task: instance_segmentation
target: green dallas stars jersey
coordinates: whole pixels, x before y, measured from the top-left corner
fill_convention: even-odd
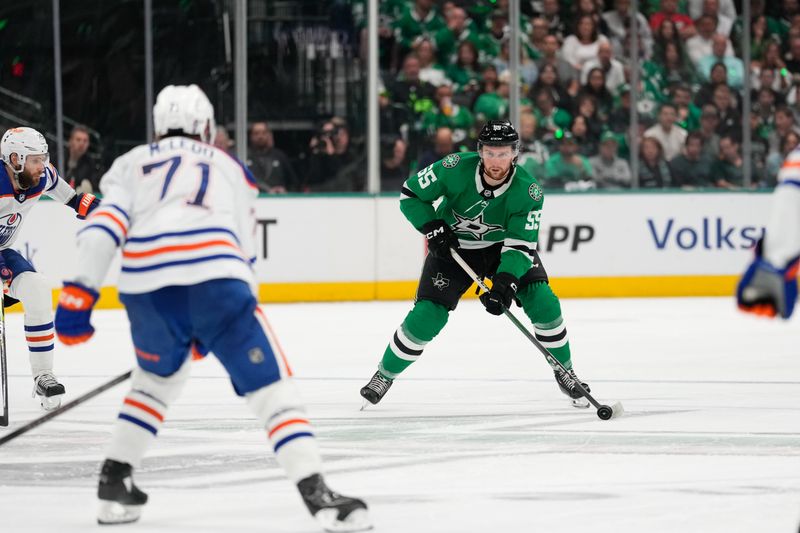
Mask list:
[[[461,247],[466,249],[485,248],[502,241],[501,260],[498,272],[507,272],[519,278],[530,269],[537,241],[543,202],[543,191],[534,178],[525,170],[517,165],[511,179],[493,191],[485,189],[479,171],[480,158],[476,152],[449,155],[409,178],[402,188],[400,206],[402,212],[418,231],[426,222],[441,218],[449,224],[458,237]],[[439,198],[443,199],[435,209],[433,204]]]

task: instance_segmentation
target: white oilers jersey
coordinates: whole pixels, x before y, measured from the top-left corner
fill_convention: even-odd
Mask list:
[[[109,242],[123,250],[118,289],[121,293],[144,293],[168,286],[195,284],[214,279],[232,278],[254,283],[252,264],[255,260],[254,234],[255,222],[253,205],[257,192],[254,178],[240,162],[213,146],[184,137],[171,137],[152,144],[139,146],[117,159],[101,180],[102,204],[87,218],[87,225],[79,232],[78,241],[81,259],[81,281],[95,288],[100,286],[110,262]]]
[[[15,192],[13,184],[13,177],[8,173],[6,165],[0,163],[0,249],[6,249],[12,246],[18,236],[19,230],[27,218],[30,211],[43,194],[63,203],[68,202],[76,193],[59,175],[53,165],[47,164],[37,185],[26,190]]]
[[[786,157],[778,176],[778,184],[773,195],[773,202],[771,215],[767,226],[763,252],[766,259],[772,264],[783,269],[792,260],[800,255],[800,145]]]

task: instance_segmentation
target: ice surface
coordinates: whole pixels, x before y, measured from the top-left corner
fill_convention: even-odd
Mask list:
[[[382,403],[361,413],[358,390],[372,374],[389,337],[410,308],[409,302],[273,305],[263,306],[291,361],[323,451],[330,484],[340,492],[363,497],[370,504],[377,532],[460,532],[720,533],[797,532],[800,510],[800,325],[740,316],[730,299],[610,299],[563,301],[577,372],[602,402],[622,401],[627,412],[622,418],[601,422],[592,410],[574,410],[557,389],[548,366],[506,318],[487,315],[475,300],[462,302],[442,334],[392,388]],[[211,358],[194,364],[193,378],[173,408],[136,481],[151,497],[139,524],[117,527],[132,532],[310,532],[319,531],[273,459],[263,431],[233,392],[218,363]],[[96,476],[126,383],[0,447],[0,532],[94,531]],[[124,313],[98,310],[93,319],[98,331],[91,343],[77,348],[57,347],[56,372],[67,388],[67,400],[127,370],[134,362]],[[8,315],[11,430],[42,414],[33,398],[20,314]]]

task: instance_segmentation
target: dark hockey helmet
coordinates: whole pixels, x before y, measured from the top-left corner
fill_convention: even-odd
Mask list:
[[[484,125],[479,134],[478,139],[478,150],[480,151],[483,146],[511,146],[515,154],[518,154],[520,142],[519,135],[509,120],[491,120]]]
[[[512,147],[513,157],[509,171],[509,175],[513,174],[519,153],[520,141],[519,134],[509,120],[490,120],[482,128],[478,136],[477,150],[481,160],[480,165],[480,171],[482,175],[484,171],[483,164],[483,158],[481,154],[483,146],[508,146]]]

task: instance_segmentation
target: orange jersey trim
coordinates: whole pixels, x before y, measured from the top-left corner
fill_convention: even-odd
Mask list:
[[[213,241],[209,241],[191,244],[167,246],[139,252],[129,251],[123,251],[123,257],[132,259],[139,258],[149,257],[170,252],[195,250],[205,248],[216,246],[224,246],[232,248],[238,251],[238,247],[228,241],[220,240],[215,240]]]
[[[101,212],[96,212],[89,218],[91,219],[95,217],[99,217],[103,216],[110,219],[119,227],[122,232],[123,236],[127,236],[127,229],[124,223],[118,218],[114,215],[109,212],[105,211],[99,211]]]

